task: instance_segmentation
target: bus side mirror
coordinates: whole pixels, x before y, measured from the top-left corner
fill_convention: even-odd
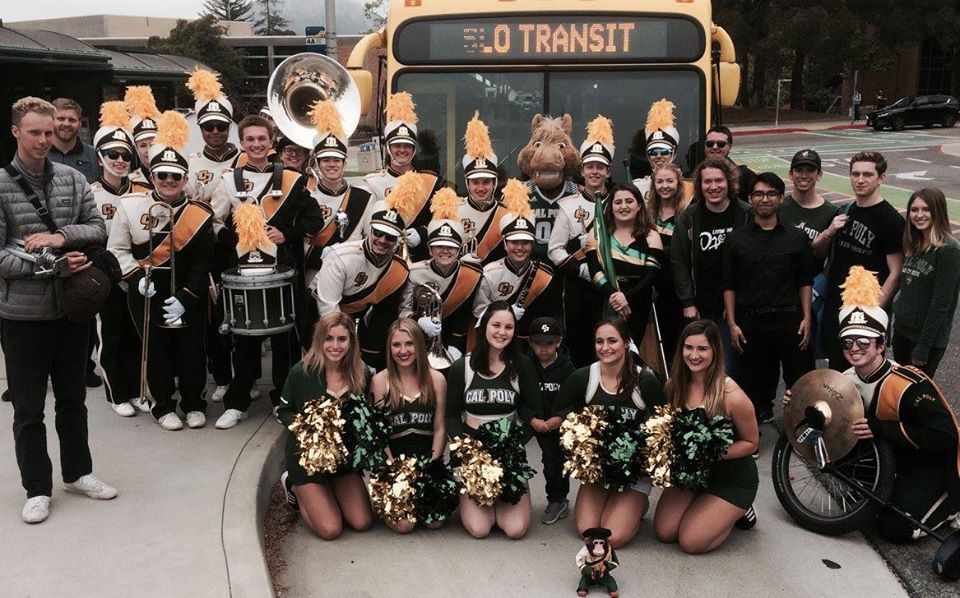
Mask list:
[[[356,70],[350,69],[348,71],[357,87],[360,96],[361,104],[360,112],[362,116],[366,116],[369,110],[372,98],[373,82],[373,76],[368,70]]]
[[[740,88],[741,72],[740,64],[733,62],[720,62],[718,66],[719,70],[718,79],[721,94],[720,101],[722,107],[732,107],[736,102]]]

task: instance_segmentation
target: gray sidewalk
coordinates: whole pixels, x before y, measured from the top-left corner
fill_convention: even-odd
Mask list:
[[[206,596],[219,598],[232,595],[224,540],[229,547],[238,529],[224,529],[224,509],[231,480],[237,485],[236,463],[261,425],[267,433],[279,428],[270,413],[270,402],[266,395],[251,405],[250,418],[231,430],[216,430],[212,424],[222,412],[222,404],[209,405],[207,426],[199,430],[163,431],[148,413],[131,418],[119,418],[107,404],[102,387],[88,390],[89,435],[95,475],[118,488],[120,496],[110,501],[97,501],[64,492],[59,469],[59,444],[54,427],[53,392],[48,392],[46,415],[48,450],[54,465],[54,489],[49,520],[39,525],[27,525],[19,517],[26,496],[20,483],[11,430],[13,409],[9,403],[0,403],[0,473],[4,482],[0,488],[0,595],[6,598],[59,596],[84,597],[153,597]],[[259,541],[251,515],[242,522],[245,543],[254,554]],[[0,388],[6,388],[6,372],[0,369]],[[253,498],[241,508],[255,512]],[[255,487],[243,478],[241,484]]]

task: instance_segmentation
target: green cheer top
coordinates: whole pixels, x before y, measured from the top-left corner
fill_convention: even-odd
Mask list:
[[[526,423],[533,417],[539,415],[542,409],[538,378],[534,366],[526,355],[518,355],[514,358],[516,373],[511,379],[506,368],[494,376],[488,378],[472,370],[469,364],[469,353],[453,363],[449,371],[446,401],[446,424],[448,435],[452,438],[470,431],[465,424],[465,418],[494,421],[503,417],[515,418]]]
[[[617,395],[615,389],[607,389],[601,384],[600,362],[596,362],[588,366],[580,368],[571,374],[561,388],[553,407],[553,415],[565,418],[566,415],[587,405],[613,406],[619,409],[629,419],[643,422],[651,415],[654,407],[665,404],[666,400],[662,385],[652,371],[647,368],[639,368],[639,379],[629,399],[621,395]]]
[[[299,362],[292,367],[286,379],[277,410],[277,418],[287,429],[297,414],[301,412],[306,403],[322,397],[331,398],[339,398],[348,394],[346,390],[335,393],[327,390],[324,372],[310,373],[304,370],[303,362]],[[345,469],[335,474],[319,473],[310,476],[299,464],[299,453],[294,435],[288,431],[286,435],[285,450],[286,465],[292,485],[303,485],[309,483],[324,483],[334,475],[352,473],[352,471]],[[370,384],[371,372],[367,370],[365,376],[365,385],[362,393],[352,396],[363,399]]]
[[[421,400],[421,393],[411,397],[402,394],[398,408],[394,409],[390,407],[389,400],[385,397],[379,407],[389,413],[390,427],[389,447],[394,459],[402,455],[409,457],[431,457],[432,451],[435,406],[427,404]]]

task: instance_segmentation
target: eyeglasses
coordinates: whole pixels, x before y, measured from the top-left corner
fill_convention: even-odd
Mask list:
[[[773,200],[780,198],[780,192],[776,190],[770,190],[765,192],[763,191],[754,191],[750,193],[749,198],[755,200],[761,200],[765,198]]]
[[[127,152],[123,152],[115,150],[111,150],[105,153],[107,158],[111,160],[115,160],[119,159],[127,162],[131,162],[132,158],[131,154]]]
[[[382,238],[390,242],[394,242],[398,240],[398,236],[387,233],[378,229],[373,228],[372,232],[375,238]]]
[[[858,337],[854,338],[845,338],[841,339],[843,350],[852,350],[855,344],[859,350],[867,350],[871,345],[873,339],[864,337]]]
[[[704,143],[705,147],[710,148],[720,148],[720,149],[724,148],[728,145],[728,141],[714,140],[705,140]]]
[[[153,175],[160,181],[166,181],[169,176],[174,182],[179,182],[183,179],[183,175],[180,173],[157,172]]]
[[[667,148],[654,148],[647,150],[647,155],[653,157],[668,156],[674,153],[673,151]]]
[[[306,155],[306,150],[298,147],[291,146],[283,147],[282,154],[289,157],[297,157],[301,156]]]
[[[209,133],[214,131],[221,132],[225,132],[229,130],[229,124],[223,123],[206,123],[201,125],[201,129],[205,132]]]

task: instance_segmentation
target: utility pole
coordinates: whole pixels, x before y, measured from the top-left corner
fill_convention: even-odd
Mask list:
[[[791,83],[793,79],[778,79],[777,82],[776,108],[775,119],[775,127],[779,127],[780,97],[781,99],[781,85],[784,83]]]
[[[335,0],[325,0],[325,13],[326,41],[327,55],[335,60],[338,60],[338,55],[336,31],[336,23]]]

